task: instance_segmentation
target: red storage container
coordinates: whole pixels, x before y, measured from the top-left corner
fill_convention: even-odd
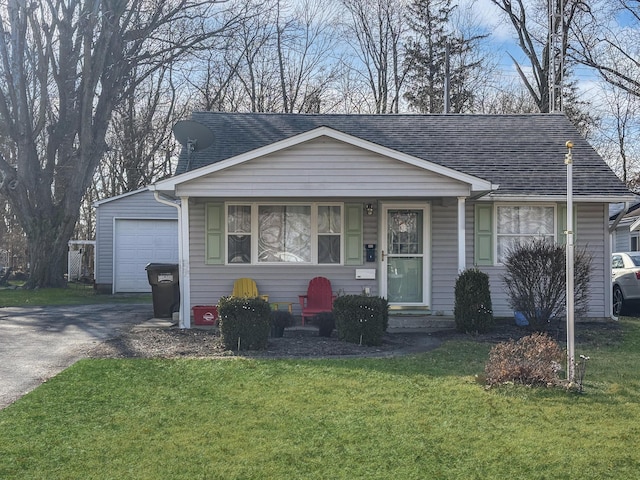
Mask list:
[[[218,320],[218,315],[217,306],[212,306],[195,306],[192,308],[194,316],[195,325],[199,325],[203,326],[210,325],[215,325]]]

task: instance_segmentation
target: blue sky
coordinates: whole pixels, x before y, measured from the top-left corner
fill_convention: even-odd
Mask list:
[[[526,72],[530,63],[518,45],[514,29],[502,10],[495,6],[491,0],[459,0],[460,8],[470,7],[476,19],[490,34],[489,41],[498,57],[498,66],[503,77],[515,80],[519,78],[512,60],[509,55],[513,56]],[[592,70],[581,67],[575,67],[573,73],[574,78],[578,80],[580,90],[586,95],[592,95],[594,91],[599,89],[600,82]],[[628,18],[623,17],[616,19],[619,24],[628,24]]]

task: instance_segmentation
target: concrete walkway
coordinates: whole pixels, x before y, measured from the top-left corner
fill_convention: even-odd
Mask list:
[[[69,366],[82,357],[82,352],[98,343],[117,336],[120,332],[142,323],[153,317],[152,304],[101,304],[60,307],[35,307],[31,308],[17,307],[0,308],[0,409],[4,408]]]

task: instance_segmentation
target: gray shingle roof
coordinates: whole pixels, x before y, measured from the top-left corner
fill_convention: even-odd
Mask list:
[[[214,143],[210,147],[192,154],[190,170],[205,166],[323,126],[468,174],[499,184],[499,193],[506,195],[564,195],[566,191],[565,141],[574,141],[573,183],[575,196],[628,196],[630,193],[597,153],[580,135],[563,114],[483,115],[338,115],[193,112],[191,119],[209,127],[214,135]],[[184,173],[187,168],[187,158],[183,150],[176,173]]]

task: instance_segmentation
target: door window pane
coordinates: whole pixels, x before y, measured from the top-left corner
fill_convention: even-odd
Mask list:
[[[394,303],[421,303],[423,300],[423,259],[420,257],[391,257],[387,263],[388,297],[389,302]]]
[[[417,211],[398,211],[389,211],[388,224],[388,233],[389,253],[394,255],[407,254],[422,254],[422,215]]]

